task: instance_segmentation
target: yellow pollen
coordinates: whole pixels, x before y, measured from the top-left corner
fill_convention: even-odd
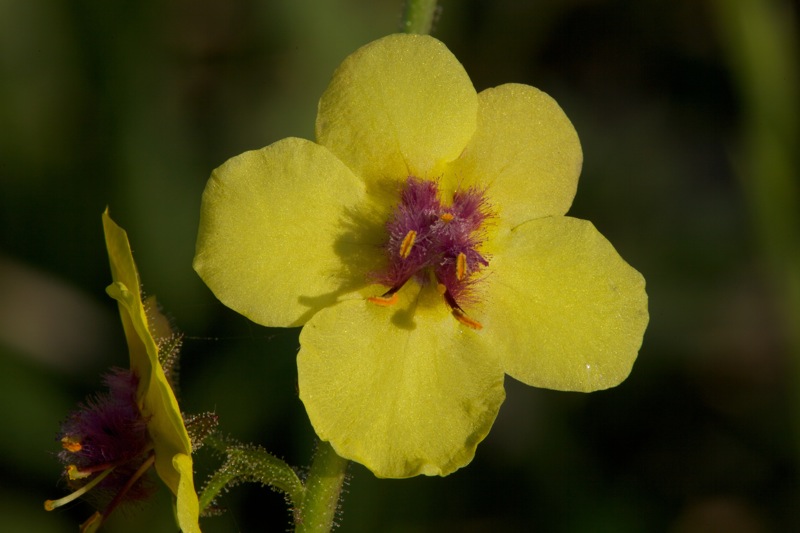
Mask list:
[[[450,213],[445,213],[440,216],[440,218],[443,222],[447,223],[453,220],[454,219],[454,215]]]
[[[68,465],[67,470],[67,474],[70,480],[76,480],[85,478],[90,476],[93,473],[91,472],[80,471],[76,465],[72,464],[73,465]]]
[[[367,298],[369,302],[380,306],[387,307],[391,306],[397,303],[399,297],[397,292],[396,292],[388,296],[375,296]]]
[[[475,320],[470,318],[465,314],[463,310],[456,308],[452,308],[452,314],[456,319],[460,323],[472,329],[477,330],[482,329],[482,324]]]
[[[462,280],[466,274],[467,270],[466,255],[462,252],[458,254],[456,262],[456,276],[458,280]]]
[[[409,230],[409,231],[404,238],[401,244],[399,254],[404,259],[408,257],[415,242],[417,234],[417,232],[413,230]]]
[[[437,292],[438,290],[439,294],[444,295],[447,290],[446,286],[444,284],[440,283],[438,283],[437,286]]]
[[[62,447],[66,450],[70,452],[76,453],[82,450],[82,446],[79,441],[72,438],[68,436],[66,436],[61,439]]]

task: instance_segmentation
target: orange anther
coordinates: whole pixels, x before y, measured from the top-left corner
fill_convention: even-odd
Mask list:
[[[77,466],[73,464],[67,467],[67,475],[70,480],[76,480],[85,478],[90,476],[93,472],[87,472],[79,470]]]
[[[386,296],[375,296],[367,298],[369,302],[380,306],[387,307],[391,306],[397,303],[399,297],[397,292],[395,292],[390,295]]]
[[[66,436],[61,439],[62,448],[70,452],[76,453],[82,450],[82,446],[80,442],[70,437]]]
[[[440,216],[441,221],[446,222],[446,223],[451,221],[454,219],[454,215],[451,213],[445,213]]]
[[[482,329],[482,325],[477,321],[467,317],[463,310],[456,308],[452,308],[452,314],[456,319],[460,323],[472,329],[477,330]]]
[[[399,251],[400,255],[403,259],[407,258],[416,240],[417,232],[413,230],[409,230],[402,242]]]
[[[457,257],[456,264],[456,276],[458,280],[462,280],[467,272],[467,268],[466,255],[462,252],[460,252]]]

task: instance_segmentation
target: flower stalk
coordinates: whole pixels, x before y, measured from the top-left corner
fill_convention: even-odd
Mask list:
[[[431,33],[432,28],[437,12],[437,0],[407,0],[405,6],[402,24],[402,32],[412,34],[420,34],[427,35]]]
[[[792,360],[795,384],[800,383],[800,253],[800,183],[797,178],[797,169],[800,163],[796,149],[800,138],[800,108],[798,104],[800,92],[800,70],[798,66],[798,29],[787,5],[773,1],[717,0],[714,4],[718,19],[721,41],[737,84],[743,109],[742,140],[743,154],[733,161],[738,167],[745,199],[749,204],[755,236],[758,240],[771,285],[783,316],[783,326]],[[800,443],[800,395],[795,391],[795,440]]]
[[[209,480],[200,494],[199,503],[201,513],[208,513],[213,506],[214,500],[226,487],[230,487],[242,482],[254,482],[271,487],[284,493],[293,507],[297,509],[302,501],[304,494],[303,484],[291,467],[283,461],[260,447],[226,440],[216,436],[211,436],[206,440],[208,445],[226,454],[226,459],[223,464]]]
[[[292,509],[295,531],[306,533],[325,533],[333,528],[348,461],[338,456],[328,442],[320,442],[305,483],[299,478],[292,467],[259,446],[244,444],[212,434],[205,443],[226,455],[226,459],[219,469],[212,475],[199,496],[200,513],[208,515],[213,512],[215,499],[223,490],[244,482],[254,482],[284,493]]]
[[[305,494],[302,505],[295,517],[297,522],[296,527],[296,533],[322,533],[330,531],[333,526],[345,477],[348,461],[338,456],[329,443],[320,441],[306,483]]]

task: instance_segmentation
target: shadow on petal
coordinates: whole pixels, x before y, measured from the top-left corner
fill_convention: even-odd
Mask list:
[[[339,223],[343,231],[333,242],[333,253],[341,259],[340,266],[328,274],[330,278],[339,280],[338,287],[334,290],[323,294],[298,296],[298,303],[309,308],[291,325],[300,326],[304,324],[321,309],[334,305],[348,295],[352,298],[361,297],[360,291],[373,284],[370,279],[372,273],[378,271],[385,263],[383,246],[386,240],[385,219],[385,210],[375,207],[360,210],[346,209]]]

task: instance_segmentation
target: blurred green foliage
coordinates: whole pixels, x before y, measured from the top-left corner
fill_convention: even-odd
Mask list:
[[[765,230],[759,216],[776,202],[797,206],[797,155],[776,169],[750,160],[774,161],[797,147],[797,68],[779,59],[796,57],[797,13],[786,0],[751,2],[774,11],[765,28],[756,16],[743,16],[735,27],[724,14],[740,1],[637,0],[446,0],[434,33],[461,59],[478,90],[510,81],[532,84],[553,95],[571,118],[583,142],[585,165],[572,215],[591,220],[647,279],[652,321],[631,377],[617,389],[586,395],[532,389],[507,379],[508,398],[493,429],[470,466],[444,479],[380,480],[353,464],[339,531],[788,531],[800,528],[796,391],[791,334],[800,329],[784,305],[785,278],[775,266],[770,235],[787,257],[796,257],[793,221]],[[314,436],[295,391],[297,331],[259,328],[219,304],[191,270],[201,192],[211,170],[231,156],[291,135],[312,138],[317,100],[337,64],[360,45],[400,28],[400,1],[224,0],[122,1],[0,0],[0,400],[4,430],[0,435],[0,530],[70,532],[91,513],[84,504],[45,514],[41,503],[66,491],[55,459],[58,422],[87,394],[99,388],[101,371],[127,362],[115,304],[103,292],[110,280],[99,218],[105,206],[128,231],[147,293],[155,294],[187,337],[182,362],[182,407],[188,412],[217,411],[223,428],[240,440],[258,442],[294,465],[308,464]],[[231,512],[203,521],[204,531],[257,531],[289,523],[282,497],[257,486],[236,487],[221,500]],[[172,531],[168,497],[162,492],[155,502],[112,518],[108,531]],[[755,199],[752,181],[782,171],[787,191]],[[216,458],[199,453],[197,482],[200,486]],[[763,110],[751,95],[767,89],[771,106]],[[773,141],[759,145],[766,155],[753,155],[754,134]],[[766,112],[782,119],[777,122],[759,120]]]

